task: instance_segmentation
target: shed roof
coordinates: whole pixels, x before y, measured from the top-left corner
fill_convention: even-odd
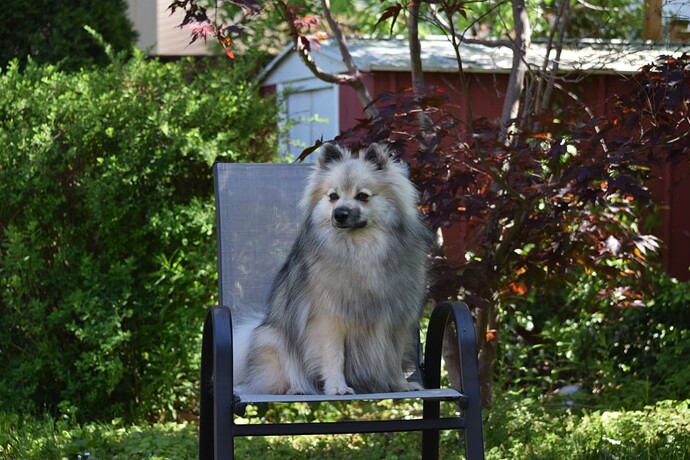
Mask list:
[[[654,61],[661,55],[673,55],[682,51],[681,45],[662,46],[644,42],[628,43],[620,41],[580,40],[569,44],[563,50],[559,60],[559,70],[564,71],[584,71],[598,73],[632,74],[638,71],[641,67]],[[368,39],[358,38],[348,40],[348,46],[355,62],[360,71],[370,72],[381,71],[410,71],[408,41],[399,38],[383,39]],[[489,46],[471,43],[461,43],[460,48],[464,71],[474,73],[509,73],[512,65],[512,50],[505,46]],[[422,65],[426,72],[457,72],[454,48],[446,37],[430,36],[422,39]],[[321,41],[320,48],[313,51],[314,58],[322,57],[335,61],[342,61],[337,44],[331,40]],[[547,44],[533,41],[525,59],[534,67],[541,66],[547,50]],[[287,56],[293,52],[290,44],[269,63],[262,74],[262,79],[271,74]],[[551,59],[556,55],[552,50]]]

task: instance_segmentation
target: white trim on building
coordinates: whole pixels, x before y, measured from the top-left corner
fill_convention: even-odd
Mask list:
[[[137,46],[153,56],[199,56],[216,54],[212,51],[216,39],[211,39],[207,44],[202,40],[198,40],[191,45],[191,32],[189,28],[180,28],[179,26],[184,17],[184,12],[178,9],[173,16],[168,8],[170,0],[128,0],[128,14],[138,34]]]

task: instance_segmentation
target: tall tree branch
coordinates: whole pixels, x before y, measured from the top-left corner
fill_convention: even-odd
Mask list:
[[[354,89],[360,102],[366,110],[368,115],[371,117],[377,116],[378,112],[377,108],[372,103],[373,100],[368,89],[362,80],[362,76],[353,59],[346,41],[339,24],[333,17],[330,5],[330,0],[321,0],[323,12],[326,19],[338,45],[343,61],[346,66],[349,75],[354,78],[346,83]]]
[[[513,53],[512,68],[505,96],[502,113],[500,121],[501,127],[499,138],[504,143],[509,140],[510,128],[510,121],[518,116],[520,107],[520,98],[524,85],[525,75],[527,71],[527,63],[525,59],[528,49],[531,43],[531,30],[524,0],[513,0],[513,16],[515,27],[515,41],[513,49]]]
[[[421,45],[418,32],[419,12],[420,3],[419,0],[412,0],[409,5],[409,12],[407,17],[408,35],[412,85],[416,101],[419,102],[419,98],[424,90],[424,77],[421,56]],[[419,115],[420,131],[425,132],[429,130],[433,124],[432,120],[424,111],[420,111]]]
[[[362,80],[362,76],[355,64],[338,23],[332,16],[329,0],[322,0],[322,4],[324,15],[339,47],[342,57],[347,69],[347,73],[331,73],[324,70],[315,62],[308,48],[305,44],[306,38],[296,24],[294,14],[285,0],[277,0],[275,4],[280,14],[289,26],[295,51],[312,74],[317,78],[328,83],[349,85],[353,89],[369,117],[373,117],[378,114],[378,110],[372,102],[373,100],[366,86]]]
[[[550,101],[559,67],[560,59],[563,48],[563,44],[565,36],[565,27],[568,21],[570,0],[563,0],[560,8],[559,9],[559,14],[557,19],[558,23],[558,41],[556,45],[556,55],[553,62],[545,90],[543,94],[539,109],[543,111],[547,108]],[[548,53],[545,59],[545,64],[548,64]],[[551,46],[551,39],[549,42]]]

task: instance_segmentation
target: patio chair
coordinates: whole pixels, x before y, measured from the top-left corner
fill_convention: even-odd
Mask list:
[[[237,306],[263,304],[276,272],[289,252],[301,220],[297,204],[305,185],[310,166],[306,164],[218,164],[214,166],[217,215],[220,304],[210,309],[205,320],[202,345],[200,419],[200,459],[232,459],[234,455],[234,437],[241,436],[297,435],[422,431],[422,454],[425,459],[439,458],[439,430],[464,430],[466,457],[473,460],[484,458],[479,384],[473,319],[467,306],[460,302],[442,302],[435,307],[429,323],[423,357],[420,349],[417,376],[423,383],[425,391],[345,395],[291,395],[235,394],[232,385],[232,316],[241,314]],[[346,421],[323,423],[265,423],[237,424],[234,417],[243,415],[247,405],[306,402],[375,400],[415,399],[423,401],[423,416],[416,419]],[[447,321],[454,322],[458,332],[458,344],[461,360],[461,390],[441,388],[441,348],[443,332]],[[440,403],[446,401],[462,409],[453,416],[441,416]]]

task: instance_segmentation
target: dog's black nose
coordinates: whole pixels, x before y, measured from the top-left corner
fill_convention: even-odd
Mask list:
[[[349,208],[345,207],[338,207],[333,210],[333,217],[337,223],[341,224],[345,224],[350,216],[351,213]]]

